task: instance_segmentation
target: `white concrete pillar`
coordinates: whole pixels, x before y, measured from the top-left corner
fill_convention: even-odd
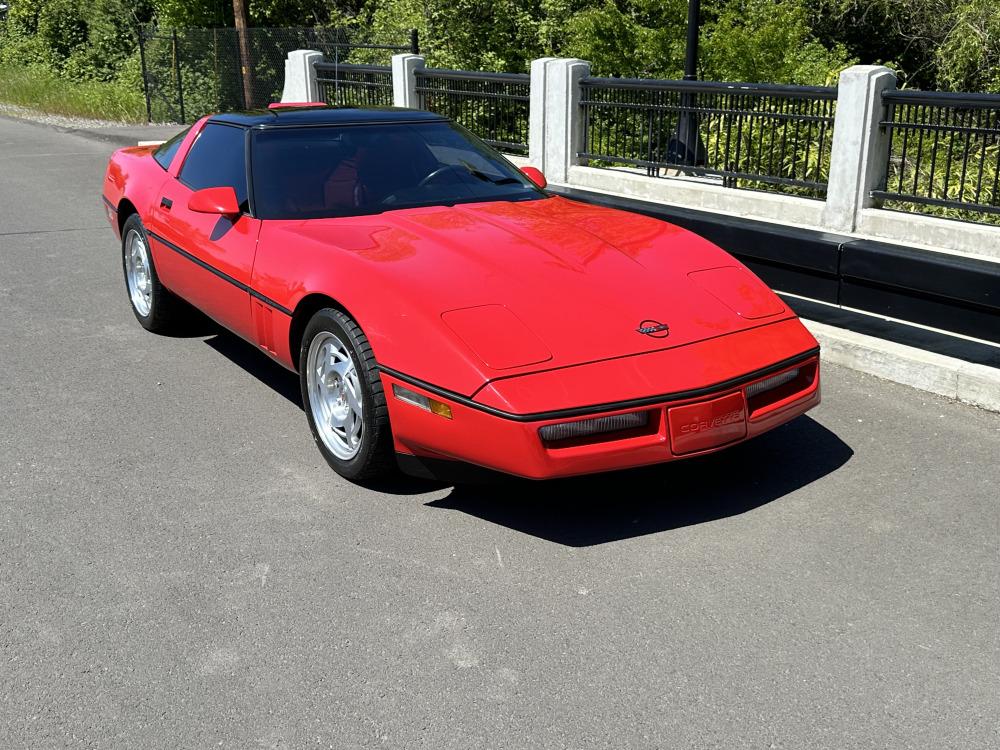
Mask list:
[[[889,144],[885,132],[879,124],[884,112],[880,96],[884,90],[895,88],[896,78],[893,71],[883,66],[853,66],[840,73],[827,194],[822,221],[826,227],[835,231],[852,232],[857,227],[861,209],[874,205],[869,193],[884,179]]]
[[[545,170],[545,127],[546,117],[547,63],[557,58],[546,57],[532,60],[530,68],[529,123],[528,154],[529,164],[543,171]]]
[[[416,89],[416,70],[424,68],[425,64],[425,57],[408,53],[393,55],[391,62],[394,106],[416,109],[420,109],[420,104]]]
[[[556,183],[567,183],[570,166],[578,163],[577,152],[582,149],[583,133],[583,119],[580,105],[581,95],[580,80],[590,75],[590,63],[584,60],[556,58],[545,61],[545,86],[543,96],[544,116],[543,123],[544,133],[542,158],[544,166],[540,166],[548,181]]]
[[[323,57],[321,52],[313,50],[295,50],[288,53],[285,63],[285,79],[281,102],[319,102],[319,89],[314,62],[322,61]]]

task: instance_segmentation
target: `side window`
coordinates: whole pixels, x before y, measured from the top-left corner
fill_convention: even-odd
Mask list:
[[[191,128],[187,128],[162,144],[153,152],[153,157],[160,165],[165,170],[169,169],[170,165],[180,146]]]
[[[186,158],[179,174],[179,180],[194,191],[210,187],[233,186],[241,206],[245,206],[247,198],[246,163],[245,150],[245,130],[238,127],[209,123],[202,130],[193,144]]]

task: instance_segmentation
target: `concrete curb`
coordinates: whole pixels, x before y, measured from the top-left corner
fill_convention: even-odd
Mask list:
[[[108,143],[115,146],[122,147],[141,145],[157,145],[186,127],[182,125],[163,126],[151,125],[147,126],[125,127],[118,129],[109,128],[104,129],[70,128],[55,126],[57,130],[92,140]]]
[[[802,320],[820,343],[824,360],[888,380],[940,395],[995,412],[1000,412],[1000,369],[976,364],[808,320]]]

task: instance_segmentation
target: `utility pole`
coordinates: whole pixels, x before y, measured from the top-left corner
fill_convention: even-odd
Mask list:
[[[253,94],[253,72],[248,31],[249,19],[246,0],[233,0],[234,18],[238,42],[242,80],[243,98],[245,108],[249,109],[255,106]]]

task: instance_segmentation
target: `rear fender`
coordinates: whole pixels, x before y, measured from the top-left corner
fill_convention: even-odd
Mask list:
[[[133,212],[138,213],[144,223],[148,223],[161,195],[161,190],[168,178],[176,176],[187,152],[207,118],[198,121],[190,130],[175,155],[168,169],[164,168],[152,157],[158,146],[136,146],[119,149],[113,153],[109,160],[102,187],[102,196],[106,217],[119,238],[126,219]]]
[[[102,195],[108,219],[119,238],[126,219],[132,212],[137,212],[144,222],[148,220],[158,193],[167,178],[167,174],[151,155],[155,147],[135,147],[116,151],[110,159],[105,176]]]

